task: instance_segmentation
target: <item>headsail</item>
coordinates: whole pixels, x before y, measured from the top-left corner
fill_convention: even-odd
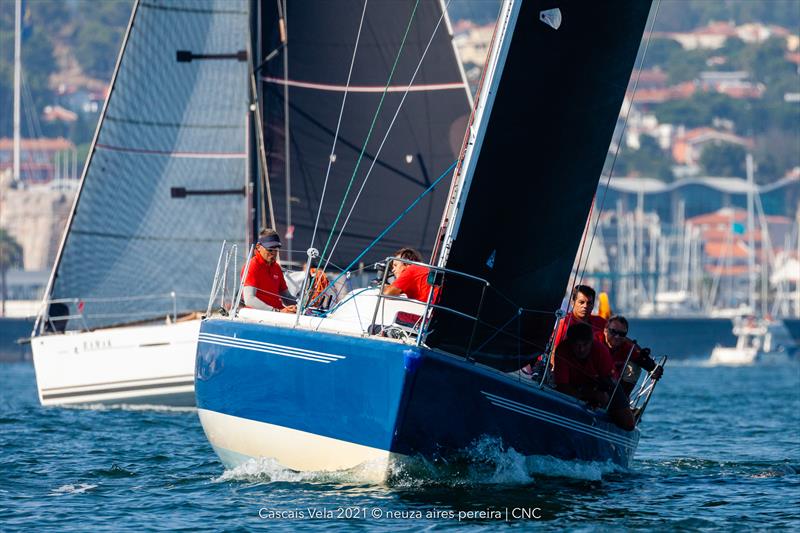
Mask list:
[[[525,0],[515,9],[516,21],[502,74],[497,82],[494,100],[468,193],[463,197],[459,222],[445,266],[489,280],[490,285],[480,310],[481,323],[473,340],[463,333],[472,327],[454,314],[436,312],[427,344],[459,354],[472,350],[503,355],[529,354],[545,347],[555,321],[555,311],[559,308],[607,152],[650,9],[650,1],[622,0],[603,2]],[[440,305],[475,316],[480,298],[480,287],[456,278],[446,279]]]
[[[359,38],[363,0],[345,0],[334,2],[316,2],[311,10],[306,3],[288,3],[286,16],[288,65],[286,78],[283,50],[262,68],[269,176],[278,227],[283,235],[290,223],[294,228],[292,259],[302,261],[310,245],[344,93],[348,93],[314,246],[323,252],[338,212],[342,209],[336,231],[326,248],[330,251],[418,64],[419,71],[332,257],[332,265],[346,265],[374,239],[400,211],[418,197],[457,157],[469,112],[469,92],[454,49],[448,21],[442,17],[442,3],[425,0],[418,3],[404,1],[368,2]],[[363,261],[380,260],[402,246],[415,246],[430,254],[447,189],[445,184],[421,202]],[[280,47],[279,13],[275,2],[262,4],[263,57]],[[390,85],[347,199],[345,194],[386,85]],[[289,115],[290,177],[287,181],[285,146],[287,130],[284,95],[288,94]],[[357,36],[359,40],[349,87],[347,81]],[[398,50],[401,56],[390,78]],[[403,44],[406,27],[410,29]]]
[[[82,313],[89,321],[71,321],[77,327],[96,327],[157,317],[173,311],[170,293],[175,293],[175,312],[204,309],[221,241],[243,241],[247,225],[246,212],[247,146],[249,14],[247,0],[141,0],[136,4],[92,150],[50,284],[49,299],[72,299],[70,314]]]

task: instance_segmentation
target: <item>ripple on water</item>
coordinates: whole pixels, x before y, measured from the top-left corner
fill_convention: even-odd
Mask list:
[[[55,496],[73,494],[81,494],[90,491],[99,485],[94,484],[81,483],[76,485],[74,484],[69,484],[63,485],[51,491],[51,495]]]

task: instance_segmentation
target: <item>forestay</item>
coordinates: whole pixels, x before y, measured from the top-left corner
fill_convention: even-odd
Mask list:
[[[204,308],[222,240],[242,242],[246,231],[247,127],[249,74],[248,57],[249,24],[248,3],[244,0],[142,0],[135,5],[131,22],[74,209],[50,285],[50,299],[71,299],[70,314],[83,314],[87,321],[70,320],[70,327],[95,327],[129,322]]]

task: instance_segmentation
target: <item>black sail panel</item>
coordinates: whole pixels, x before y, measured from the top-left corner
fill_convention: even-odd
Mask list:
[[[445,312],[435,314],[427,343],[458,354],[473,351],[503,355],[532,354],[544,348],[551,333],[592,202],[648,16],[650,1],[523,1],[512,39],[459,227],[446,266],[487,280],[490,284],[482,303],[477,284],[447,277],[439,304],[474,316],[480,308],[480,323],[472,337],[470,321]],[[557,30],[540,19],[541,11],[559,8],[563,20]]]
[[[332,265],[346,266],[457,158],[469,112],[469,97],[445,19],[441,21],[441,3],[422,0],[413,15],[414,1],[370,2],[367,6],[344,110],[314,246],[331,257]],[[262,69],[266,150],[275,216],[280,234],[285,234],[289,223],[295,227],[291,259],[303,261],[311,240],[351,62],[364,1],[315,2],[310,10],[307,3],[289,3],[286,15],[288,60],[288,78],[284,79],[284,56],[281,52]],[[413,246],[430,255],[450,180],[446,178],[362,259],[366,262],[382,259],[402,246]],[[264,57],[280,46],[277,8],[261,17],[265,30]],[[373,161],[374,167],[335,250],[331,249]],[[289,101],[290,176],[287,195],[285,93]],[[418,65],[419,70],[391,130],[389,126]],[[368,134],[369,140],[348,196],[344,197]],[[410,28],[390,81],[390,73],[410,20]],[[371,125],[387,82],[390,86],[373,127]],[[329,239],[333,224],[341,208],[336,233]],[[391,131],[376,161],[376,155],[387,131]],[[420,61],[432,35],[433,39],[421,65]],[[284,260],[288,242],[284,242]]]

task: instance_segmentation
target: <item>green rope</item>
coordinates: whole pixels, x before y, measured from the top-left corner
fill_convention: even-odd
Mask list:
[[[351,189],[364,154],[372,134],[394,74],[407,38],[420,0],[417,0],[413,9],[393,65],[373,119],[366,138],[358,158],[353,172],[341,203],[322,253],[320,256],[320,265],[325,257],[329,246],[342,212],[346,203],[347,198]]]

